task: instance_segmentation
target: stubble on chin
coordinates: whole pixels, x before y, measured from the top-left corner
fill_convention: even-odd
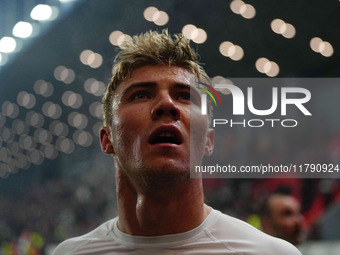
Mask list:
[[[130,181],[132,185],[138,192],[143,194],[149,197],[162,197],[169,194],[173,190],[180,189],[181,186],[185,186],[191,181],[190,176],[190,167],[183,165],[182,167],[178,167],[174,168],[174,166],[170,167],[166,165],[161,166],[156,169],[144,168],[137,169],[131,170],[123,168],[118,166],[116,162],[116,169],[118,167],[118,171],[122,171],[122,174]]]

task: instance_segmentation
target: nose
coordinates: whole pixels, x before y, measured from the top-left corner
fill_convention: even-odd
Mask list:
[[[298,213],[295,218],[296,218],[296,221],[298,225],[302,225],[303,223],[303,215],[300,213]]]
[[[303,218],[302,214],[298,213],[296,213],[292,219],[292,221],[294,224],[294,226],[300,230],[302,229],[303,225]]]
[[[170,95],[160,95],[158,100],[152,109],[151,114],[153,120],[156,120],[163,117],[169,117],[173,119],[174,120],[178,120],[180,117],[180,111],[178,107],[173,100]]]

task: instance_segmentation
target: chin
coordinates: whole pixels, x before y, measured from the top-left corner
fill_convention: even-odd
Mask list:
[[[188,167],[177,167],[172,164],[163,164],[155,168],[141,169],[133,174],[133,177],[138,185],[142,192],[151,196],[156,196],[164,193],[169,195],[169,190],[175,189],[182,184],[187,183],[190,178],[190,171]]]
[[[178,162],[174,163],[170,162],[165,162],[163,161],[162,163],[157,165],[158,166],[148,168],[148,170],[145,170],[145,173],[155,174],[164,175],[170,175],[168,176],[179,174],[187,174],[187,172],[190,176],[190,166],[183,164],[179,164]]]

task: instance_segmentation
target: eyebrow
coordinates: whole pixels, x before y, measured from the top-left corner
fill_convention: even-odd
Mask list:
[[[157,84],[156,82],[137,82],[139,83],[134,83],[132,84],[122,92],[122,97],[123,97],[131,91],[135,89],[144,88],[154,88],[158,85]],[[175,83],[173,87],[176,89],[187,89],[189,90],[194,87],[189,84],[181,83]]]

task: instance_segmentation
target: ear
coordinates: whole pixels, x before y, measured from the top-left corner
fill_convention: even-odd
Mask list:
[[[205,154],[204,154],[205,156],[209,156],[213,153],[214,143],[214,137],[215,131],[212,129],[208,129],[207,134],[207,136],[205,148]]]
[[[102,151],[107,154],[114,154],[114,150],[110,139],[111,137],[111,132],[109,127],[102,127],[100,131],[100,142]]]

